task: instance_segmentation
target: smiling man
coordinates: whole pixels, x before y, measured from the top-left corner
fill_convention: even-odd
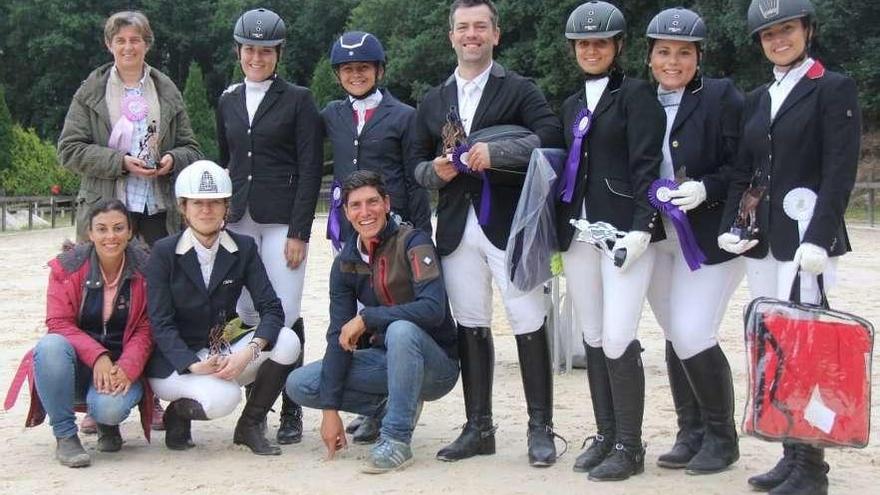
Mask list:
[[[288,395],[302,405],[324,410],[320,432],[330,458],[347,443],[339,410],[370,416],[383,415],[379,441],[371,450],[362,471],[368,473],[380,473],[405,467],[412,462],[411,439],[422,401],[438,400],[453,388],[458,376],[455,327],[448,306],[438,258],[429,237],[419,229],[397,224],[390,216],[391,202],[381,177],[373,171],[355,171],[343,181],[341,194],[345,214],[354,231],[333,263],[330,278],[330,321],[324,358],[297,370],[288,377],[286,388]],[[371,343],[370,348],[360,349],[357,344],[363,338]],[[365,307],[358,312],[358,301]]]
[[[535,147],[563,147],[561,125],[536,84],[493,61],[493,53],[500,40],[498,14],[492,0],[457,0],[451,4],[449,40],[457,56],[457,69],[442,85],[429,91],[419,106],[415,128],[414,157],[416,180],[427,188],[439,190],[436,243],[443,262],[445,282],[457,326],[467,424],[458,439],[438,453],[439,460],[450,461],[495,453],[494,427],[492,417],[492,385],[494,365],[494,350],[490,324],[492,317],[492,281],[498,286],[517,344],[529,417],[529,464],[548,467],[557,460],[552,427],[552,378],[545,325],[546,310],[542,287],[524,294],[516,291],[508,281],[505,265],[505,251],[530,156]],[[459,121],[471,145],[464,167],[453,164],[453,151],[445,141],[450,129],[446,124],[450,116]],[[495,140],[483,139],[493,133]],[[518,137],[500,138],[514,134]]]

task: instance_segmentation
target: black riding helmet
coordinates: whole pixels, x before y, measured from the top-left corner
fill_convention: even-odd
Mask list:
[[[815,16],[815,10],[812,4],[809,0],[752,0],[748,10],[747,21],[750,36],[756,37],[759,31],[770,26],[794,19],[801,18],[806,18],[808,24]]]
[[[621,11],[613,5],[605,1],[592,0],[577,7],[570,15],[566,24],[565,35],[569,40],[596,38],[622,37],[626,27],[626,21]]]
[[[707,37],[707,30],[704,20],[696,13],[681,6],[664,10],[655,15],[649,23],[646,32],[648,39],[647,59],[649,61],[656,40],[661,39],[691,42],[695,45],[699,64],[702,59],[702,41]],[[697,76],[699,78],[699,69]]]
[[[286,37],[286,25],[279,15],[268,9],[259,8],[245,12],[238,19],[235,25],[233,37],[236,42],[241,45],[245,44],[263,46],[279,47],[284,45]]]
[[[707,31],[705,23],[698,14],[688,9],[680,7],[664,9],[652,19],[647,27],[646,36],[651,39],[666,39],[700,43],[706,36]]]

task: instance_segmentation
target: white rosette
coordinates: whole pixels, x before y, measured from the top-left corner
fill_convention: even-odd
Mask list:
[[[791,190],[786,194],[783,200],[783,207],[784,211],[789,218],[798,222],[799,240],[802,241],[806,230],[812,218],[817,198],[817,194],[810,189],[804,187],[800,187]]]

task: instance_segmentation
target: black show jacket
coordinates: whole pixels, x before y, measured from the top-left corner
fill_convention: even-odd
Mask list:
[[[308,241],[321,182],[323,153],[322,131],[323,127],[317,107],[308,89],[289,83],[276,76],[257,109],[252,124],[249,124],[244,84],[236,85],[221,95],[217,110],[217,133],[220,152],[220,165],[229,170],[233,185],[233,196],[228,222],[240,221],[246,209],[257,223],[289,224],[288,237]]]
[[[726,232],[734,222],[740,198],[754,175],[768,188],[757,210],[761,241],[743,255],[752,258],[764,258],[771,249],[774,257],[781,261],[791,261],[800,242],[797,222],[786,215],[782,206],[785,195],[794,188],[805,187],[817,193],[817,199],[812,219],[805,232],[803,241],[825,248],[831,256],[839,256],[851,250],[844,222],[844,214],[855,182],[861,140],[861,114],[858,105],[856,83],[848,77],[826,69],[816,60],[805,76],[798,82],[784,101],[771,123],[769,85],[760,86],[748,95],[743,115],[743,128],[734,180],[732,180],[720,233]]]
[[[606,87],[595,108],[589,133],[584,139],[575,188],[571,203],[557,202],[557,232],[560,250],[567,251],[575,231],[568,221],[580,218],[582,205],[586,202],[587,219],[591,222],[604,221],[623,231],[638,230],[652,233],[652,241],[660,240],[665,237],[656,209],[649,203],[647,193],[650,186],[658,177],[662,158],[662,143],[665,133],[665,114],[657,99],[656,91],[645,81],[627,77],[619,72],[613,72]],[[564,102],[562,109],[566,146],[569,150],[573,141],[572,127],[578,113],[586,107],[585,90],[582,88]]]

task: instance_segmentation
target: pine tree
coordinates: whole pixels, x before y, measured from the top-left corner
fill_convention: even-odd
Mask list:
[[[193,130],[196,138],[206,158],[215,161],[219,158],[218,148],[216,138],[216,129],[215,114],[209,103],[201,69],[196,62],[191,62],[183,95]]]

